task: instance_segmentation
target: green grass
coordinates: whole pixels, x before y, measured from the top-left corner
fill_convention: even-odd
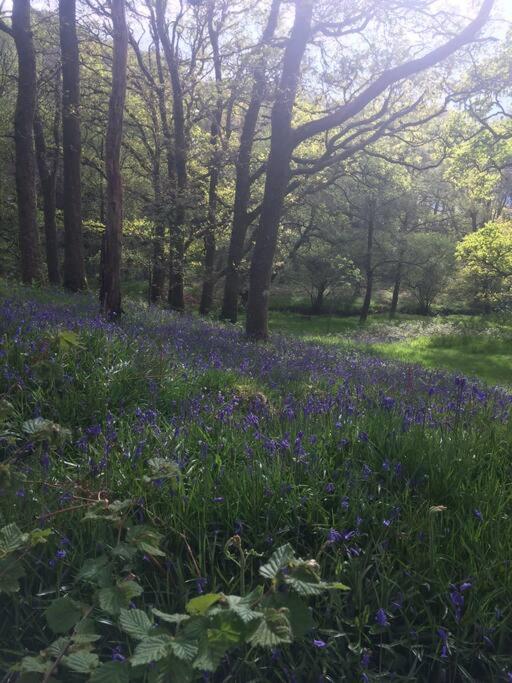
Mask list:
[[[388,344],[375,344],[371,346],[371,351],[385,357],[413,363],[417,363],[430,368],[445,368],[465,375],[469,377],[479,377],[490,384],[507,385],[512,385],[512,356],[511,345],[509,341],[489,341],[476,336],[468,339],[454,336],[448,338],[422,337],[408,341]]]
[[[364,326],[360,325],[357,317],[311,316],[273,312],[270,317],[270,325],[273,330],[346,349],[353,348],[388,358],[421,365],[430,368],[446,369],[473,377],[478,377],[491,384],[512,385],[512,317],[452,316],[439,316],[430,321],[421,316],[401,315],[391,322],[385,315],[372,315]],[[413,329],[400,340],[378,341],[379,335],[387,335],[389,331],[398,330],[413,322]],[[435,331],[437,325],[448,325],[442,335]],[[421,326],[414,330],[414,322]]]
[[[274,314],[273,326],[302,334],[303,340],[280,338],[265,345],[250,345],[232,329],[127,304],[127,315],[116,328],[90,319],[97,306],[85,296],[70,297],[57,291],[22,289],[14,306],[3,303],[0,367],[0,527],[14,520],[25,533],[39,526],[51,531],[48,542],[30,549],[24,557],[19,592],[0,596],[0,670],[4,671],[28,653],[38,653],[55,639],[44,616],[54,597],[66,595],[91,607],[99,629],[96,649],[102,662],[109,662],[115,646],[129,658],[137,644],[116,630],[117,614],[105,614],[89,583],[76,578],[85,561],[126,550],[130,529],[146,524],[158,532],[165,557],[151,553],[117,557],[119,577],[135,579],[143,592],[132,599],[138,609],[181,613],[203,578],[206,591],[244,594],[263,582],[258,568],[277,547],[290,542],[302,558],[315,558],[326,581],[342,581],[350,589],[310,599],[315,625],[291,644],[276,639],[273,650],[233,646],[232,631],[207,636],[228,643],[232,653],[222,661],[215,683],[290,683],[292,671],[299,683],[321,680],[382,681],[502,681],[512,668],[512,490],[510,484],[511,425],[502,414],[507,396],[490,394],[487,405],[452,381],[418,372],[409,378],[403,367],[361,353],[360,329],[355,318],[310,319]],[[442,336],[434,352],[450,352],[452,343],[476,358],[482,347],[470,337],[482,321],[473,321],[460,340]],[[106,501],[128,501],[129,506],[120,520],[85,519],[85,512],[110,513]],[[39,415],[69,430],[69,438],[54,425],[42,436],[32,435],[26,422]],[[465,593],[461,619],[457,619],[451,594],[461,583],[472,583]],[[506,322],[494,322],[503,340],[483,338],[497,356],[506,342]],[[366,326],[363,333],[375,335],[387,327],[383,318]],[[418,320],[406,316],[395,324],[413,333]],[[85,680],[60,669],[56,678],[63,683]],[[331,528],[349,535],[342,541],[327,544]],[[443,658],[439,628],[447,630],[449,654]],[[154,683],[154,672],[147,666],[135,680]],[[434,424],[414,407],[425,402],[435,417]],[[375,615],[385,609],[389,625],[379,626]],[[333,346],[304,345],[308,339],[328,340]],[[162,462],[172,470],[172,476],[162,476]],[[62,329],[77,332],[67,342]],[[397,400],[384,408],[382,398]]]

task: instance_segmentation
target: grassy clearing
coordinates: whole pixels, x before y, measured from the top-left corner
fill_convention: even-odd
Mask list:
[[[347,349],[352,347],[378,354],[384,357],[421,365],[430,368],[443,368],[472,377],[478,377],[491,384],[512,385],[512,321],[510,317],[450,316],[429,320],[418,316],[401,315],[391,322],[384,316],[373,315],[365,326],[360,326],[356,317],[341,318],[334,316],[303,316],[294,314],[272,313],[271,326],[274,330],[297,335],[311,341],[325,343]]]
[[[0,372],[2,486],[0,526],[15,521],[24,533],[38,527],[51,533],[45,543],[29,548],[23,556],[19,592],[1,596],[0,667],[5,672],[25,655],[43,650],[56,638],[44,613],[57,595],[91,607],[97,630],[89,662],[127,664],[136,660],[137,642],[118,627],[119,613],[105,598],[130,586],[132,608],[146,612],[182,613],[189,600],[209,592],[245,594],[263,582],[258,569],[275,549],[289,542],[301,557],[317,559],[323,579],[347,584],[348,592],[332,591],[309,599],[313,613],[302,611],[288,644],[286,611],[267,648],[238,642],[239,620],[226,630],[210,628],[205,646],[218,671],[209,680],[300,682],[323,680],[503,681],[511,670],[512,628],[512,492],[510,487],[511,395],[465,382],[450,374],[414,369],[353,350],[280,336],[267,345],[252,345],[235,329],[132,305],[118,327],[99,321],[93,299],[26,290],[2,304]],[[135,535],[148,526],[153,535],[143,554],[125,556]],[[129,680],[155,681],[166,656],[154,667],[128,669]],[[82,681],[88,676],[56,667],[56,681]],[[109,521],[112,500],[126,502],[119,516]],[[174,680],[204,680],[202,671],[188,671]],[[91,583],[91,561],[102,591],[98,599]],[[42,433],[29,420],[50,420]],[[105,577],[104,556],[117,571]]]

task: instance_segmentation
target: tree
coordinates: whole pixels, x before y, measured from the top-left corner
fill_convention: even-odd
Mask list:
[[[45,245],[48,279],[51,285],[60,285],[57,227],[56,218],[56,197],[57,175],[59,159],[60,136],[59,132],[60,122],[60,81],[59,72],[54,63],[49,65],[54,74],[49,76],[53,86],[53,119],[51,128],[52,142],[50,150],[46,142],[45,128],[41,111],[41,103],[37,105],[34,120],[34,135],[36,155],[43,207],[45,238]],[[40,102],[42,92],[37,98]]]
[[[270,150],[266,167],[266,180],[259,225],[251,262],[249,294],[246,318],[246,331],[249,336],[259,340],[268,337],[268,303],[272,269],[284,199],[290,175],[290,165],[294,148],[303,142],[315,136],[327,133],[353,119],[394,84],[405,80],[445,59],[465,44],[472,41],[488,19],[494,0],[483,0],[478,16],[464,29],[440,46],[422,56],[385,70],[351,99],[325,115],[292,128],[292,119],[299,81],[302,60],[313,31],[313,0],[296,0],[294,23],[286,44],[279,85],[272,111]],[[351,17],[352,24],[361,23],[361,14]],[[347,30],[347,25],[343,22],[342,32]]]
[[[12,36],[16,46],[18,62],[18,85],[14,127],[15,151],[15,168],[18,215],[19,244],[21,257],[21,275],[23,283],[31,283],[39,278],[40,272],[39,239],[37,227],[36,189],[35,182],[36,166],[33,129],[36,107],[36,68],[35,53],[32,34],[30,0],[13,0],[11,28],[0,19],[0,29]]]
[[[493,308],[502,303],[510,300],[512,284],[512,220],[505,219],[490,222],[476,232],[466,235],[456,247],[456,255],[462,276],[473,301],[483,306],[485,312],[490,312]]]
[[[454,260],[454,249],[452,239],[441,234],[425,232],[411,235],[408,241],[408,257],[411,263],[404,278],[407,287],[418,303],[418,312],[422,315],[430,315],[433,304],[445,286],[449,275],[453,272]]]
[[[63,278],[64,286],[73,291],[78,291],[86,287],[82,229],[81,185],[81,140],[80,117],[80,74],[78,40],[76,26],[76,0],[59,0],[59,17],[62,71],[62,123],[63,167],[64,190],[63,194],[64,212],[64,269]]]
[[[112,33],[113,39],[112,82],[105,150],[105,169],[107,181],[107,196],[106,227],[103,245],[100,299],[104,315],[109,319],[117,319],[121,314],[121,247],[123,216],[123,194],[120,161],[126,88],[128,39],[124,0],[112,0],[111,5]]]
[[[290,279],[298,286],[306,290],[311,301],[311,313],[317,315],[324,312],[325,299],[343,287],[353,288],[359,284],[360,272],[352,261],[336,254],[334,250],[327,245],[322,243],[312,245],[308,252],[296,255],[290,264]]]
[[[176,185],[175,210],[175,217],[172,231],[170,248],[169,287],[169,304],[172,309],[180,312],[184,311],[185,306],[184,293],[184,278],[185,238],[184,234],[186,217],[186,195],[188,184],[187,159],[188,155],[188,146],[185,127],[185,120],[183,91],[179,69],[176,40],[177,36],[176,29],[182,15],[182,10],[175,20],[172,41],[169,35],[169,28],[167,24],[165,15],[167,6],[167,0],[156,0],[156,22],[159,38],[161,42],[171,82],[174,131],[174,158]]]
[[[248,214],[251,189],[251,159],[259,114],[267,91],[266,76],[267,55],[265,50],[269,45],[275,33],[281,4],[281,0],[272,0],[267,22],[262,35],[260,49],[260,54],[256,56],[252,73],[253,85],[242,128],[236,163],[236,177],[232,227],[228,252],[221,318],[233,322],[237,322],[238,306],[240,265],[244,254],[244,249],[247,231],[251,221]]]

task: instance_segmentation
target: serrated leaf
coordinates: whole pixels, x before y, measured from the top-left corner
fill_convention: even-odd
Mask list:
[[[274,592],[265,599],[264,606],[279,609],[285,608],[288,609],[288,617],[292,630],[295,639],[301,639],[316,626],[313,618],[312,611],[304,601],[297,595],[290,593]]]
[[[36,657],[32,656],[27,656],[22,659],[20,667],[21,672],[28,673],[38,673],[45,674],[54,663],[51,661],[45,660],[40,656]]]
[[[144,666],[144,671],[147,675],[147,683],[190,683],[196,679],[196,674],[189,664],[180,660],[173,656],[169,656],[164,660],[160,661],[150,668]],[[138,678],[132,680],[141,680]]]
[[[200,637],[198,654],[193,664],[194,668],[207,671],[214,672],[217,668],[228,649],[240,644],[243,639],[244,629],[244,625],[238,617],[228,610],[224,610],[219,612],[212,617],[204,634]]]
[[[178,478],[180,475],[180,468],[178,464],[165,458],[157,457],[153,457],[148,460],[148,464],[152,471],[152,475],[151,480],[156,478],[161,479]]]
[[[184,638],[175,638],[171,643],[171,650],[175,657],[180,660],[189,663],[193,661],[196,656],[198,652],[198,648],[196,644],[192,643]]]
[[[112,661],[101,664],[92,674],[89,680],[89,683],[129,683],[130,677],[130,667],[128,662],[122,662]]]
[[[19,580],[25,575],[25,571],[20,561],[16,557],[12,556],[0,560],[0,592],[11,593],[17,592],[20,587]]]
[[[48,529],[36,529],[31,531],[29,535],[29,542],[31,546],[34,546],[42,543],[46,543],[49,536],[53,533],[51,529],[47,528]]]
[[[161,634],[163,635],[151,636],[141,641],[136,647],[134,654],[131,659],[131,662],[133,666],[148,664],[161,660],[168,656],[171,652],[171,647],[172,639],[169,635]]]
[[[250,606],[252,602],[247,602],[247,599],[235,595],[225,596],[229,607],[244,623],[248,623],[253,620],[263,616],[261,612],[253,610]]]
[[[291,561],[295,559],[295,554],[291,544],[285,544],[279,548],[273,553],[268,562],[260,567],[259,572],[263,577],[270,579],[274,579],[282,569],[286,567]]]
[[[70,639],[65,637],[60,637],[49,645],[46,651],[48,654],[55,658],[60,657],[70,644]]]
[[[23,431],[30,439],[37,440],[51,440],[57,437],[62,438],[69,438],[71,434],[70,430],[52,421],[41,417],[39,417],[25,421],[22,426]]]
[[[150,619],[144,611],[137,609],[128,610],[124,609],[121,609],[119,621],[120,626],[123,631],[135,639],[141,640],[147,637],[153,625]]]
[[[126,542],[135,546],[141,551],[154,556],[165,556],[165,553],[158,547],[163,537],[162,535],[146,525],[140,525],[129,528],[126,538]]]
[[[301,578],[301,575],[290,575],[284,577],[285,583],[298,594],[305,597],[318,595],[328,589],[328,584],[321,582],[317,582]]]
[[[112,587],[103,588],[98,591],[98,597],[100,608],[110,614],[115,615],[119,614],[122,608],[127,608],[132,598],[141,595],[143,591],[142,587],[134,581],[123,581]]]
[[[179,625],[184,622],[189,620],[191,616],[177,613],[173,614],[164,613],[154,607],[151,612],[159,619],[167,623]]]
[[[221,593],[209,593],[207,594],[201,595],[194,598],[189,601],[186,606],[186,611],[192,615],[201,615],[206,613],[210,607],[221,600],[225,596]]]
[[[264,615],[257,627],[248,640],[251,644],[266,647],[274,647],[280,644],[292,642],[292,632],[287,609],[283,608],[279,609],[268,608],[264,610]]]
[[[64,666],[77,673],[89,674],[95,670],[99,663],[99,658],[97,654],[83,651],[78,651],[62,657],[61,661]]]
[[[72,636],[72,641],[77,644],[85,644],[95,642],[101,637],[99,634],[95,633],[95,624],[93,620],[89,619],[84,619],[78,623]]]
[[[108,557],[105,554],[97,558],[92,558],[86,559],[78,573],[77,579],[89,582],[100,587],[106,587],[111,581],[111,568]]]
[[[5,555],[11,553],[19,549],[27,542],[29,535],[22,532],[19,528],[16,523],[10,523],[0,529],[0,554]]]
[[[68,632],[80,619],[82,615],[80,605],[68,597],[63,597],[55,599],[46,610],[45,615],[47,622],[52,631],[57,634]]]

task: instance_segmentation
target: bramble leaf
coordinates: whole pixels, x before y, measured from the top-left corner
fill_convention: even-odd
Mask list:
[[[82,615],[80,605],[69,597],[62,597],[54,600],[45,611],[46,620],[49,626],[54,633],[59,634],[68,632],[80,619]]]

